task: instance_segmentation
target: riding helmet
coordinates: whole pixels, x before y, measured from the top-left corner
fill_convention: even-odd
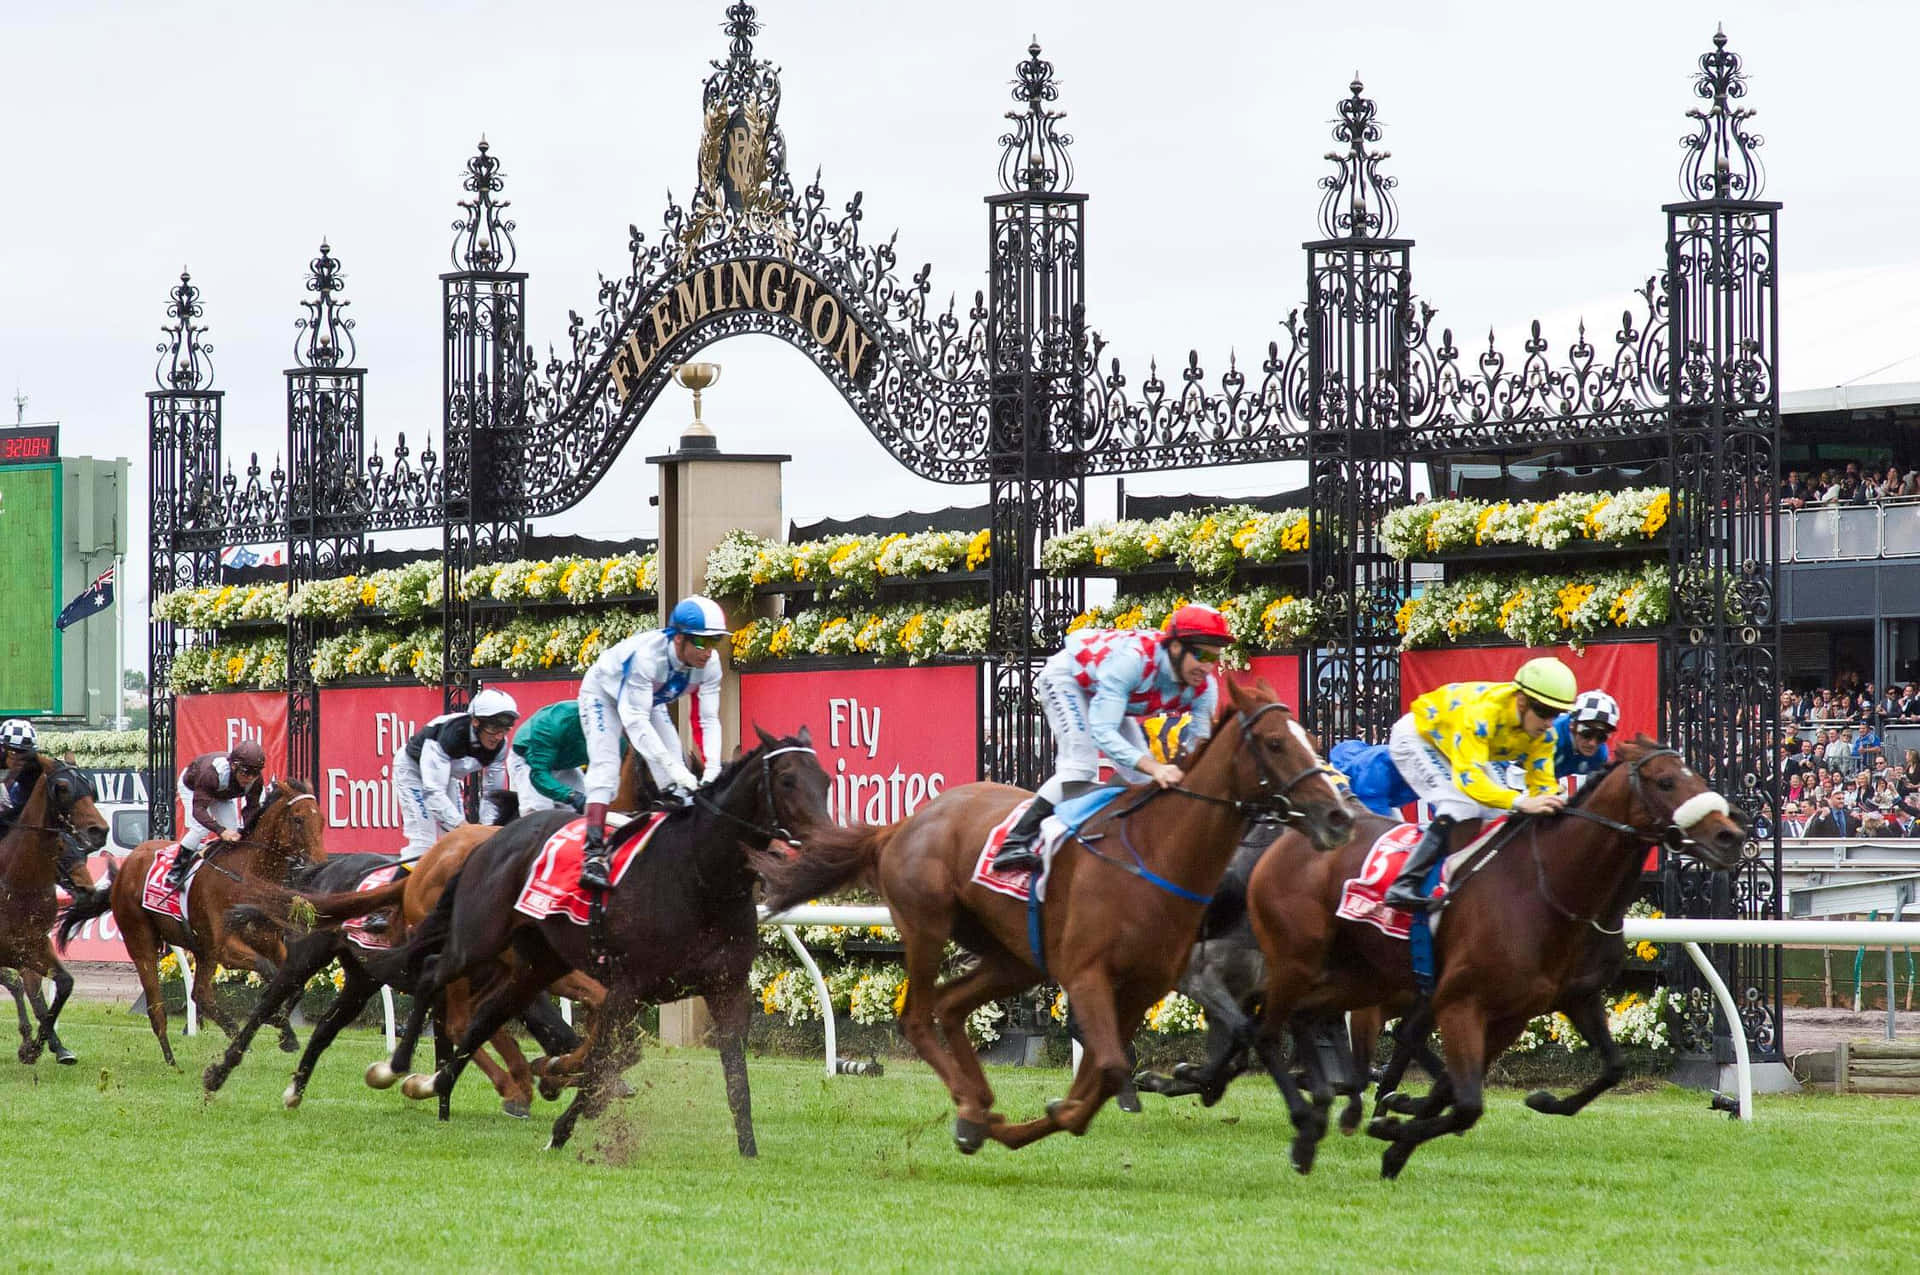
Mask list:
[[[1616,730],[1619,725],[1620,713],[1619,706],[1612,696],[1603,691],[1593,690],[1581,694],[1577,699],[1572,711],[1572,719],[1577,726],[1592,723],[1602,725],[1609,731]]]
[[[266,760],[264,749],[256,739],[242,739],[235,744],[228,753],[229,766],[251,770],[257,773],[264,771]]]
[[[11,718],[0,724],[0,749],[29,752],[34,751],[37,745],[37,736],[32,723],[20,718]]]
[[[667,635],[722,636],[730,633],[724,613],[717,603],[701,595],[690,595],[677,603],[671,611],[664,629]]]
[[[1561,711],[1571,709],[1578,695],[1577,679],[1565,663],[1554,657],[1540,657],[1525,662],[1516,672],[1514,681],[1520,690],[1537,703]]]
[[[1232,636],[1226,617],[1217,609],[1204,604],[1190,603],[1177,608],[1168,618],[1163,627],[1168,636],[1184,640],[1206,642],[1225,645],[1231,642]]]
[[[510,728],[517,722],[519,715],[516,701],[507,693],[496,688],[485,688],[475,695],[468,707],[469,716],[476,726],[483,725],[504,729]]]

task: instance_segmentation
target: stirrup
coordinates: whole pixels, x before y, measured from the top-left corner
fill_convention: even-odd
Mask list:
[[[613,889],[610,877],[610,855],[605,857],[591,856],[583,858],[579,881],[583,888],[605,892]]]
[[[1381,900],[1386,907],[1401,911],[1423,913],[1433,910],[1439,901],[1429,896],[1421,895],[1413,891],[1401,890],[1397,887],[1390,887]]]
[[[1042,858],[1036,847],[1029,840],[1026,844],[1003,845],[996,852],[990,864],[991,871],[1004,872],[1024,870],[1037,871],[1042,865]]]

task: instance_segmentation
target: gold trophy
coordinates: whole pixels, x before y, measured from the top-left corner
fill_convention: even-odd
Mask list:
[[[722,369],[719,364],[710,362],[685,362],[674,367],[674,378],[678,384],[692,392],[694,415],[692,422],[681,435],[679,447],[683,450],[717,450],[716,436],[701,418],[701,392],[717,383]]]

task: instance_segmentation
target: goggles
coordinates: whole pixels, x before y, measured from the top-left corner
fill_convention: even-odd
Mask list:
[[[724,639],[724,635],[714,634],[689,634],[684,635],[691,644],[701,649],[715,649]]]
[[[1577,732],[1580,737],[1590,741],[1603,743],[1607,741],[1613,732],[1611,728],[1603,726],[1589,725],[1580,728]]]

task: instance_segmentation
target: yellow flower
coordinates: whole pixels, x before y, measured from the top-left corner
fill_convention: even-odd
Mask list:
[[[1614,625],[1623,627],[1628,624],[1631,604],[1640,587],[1636,584],[1630,584],[1624,588],[1611,605],[1610,618]]]
[[[829,571],[836,569],[845,561],[856,553],[859,547],[858,542],[844,545],[834,551],[829,560]]]
[[[1396,614],[1396,623],[1399,632],[1404,635],[1408,630],[1411,619],[1418,609],[1420,601],[1418,598],[1408,598],[1399,608]]]
[[[990,561],[991,555],[991,529],[982,529],[969,540],[966,557],[966,569],[970,571],[977,570]]]
[[[358,596],[362,605],[369,607],[376,606],[378,599],[377,585],[370,579],[361,584]]]
[[[926,618],[924,613],[914,613],[901,627],[898,634],[898,639],[902,645],[909,645],[920,635],[924,628]]]
[[[576,562],[569,565],[563,573],[559,582],[559,591],[564,594],[568,592],[572,581],[579,571],[582,564]]]
[[[789,971],[782,971],[767,982],[763,989],[761,999],[763,1012],[770,1015],[777,1012],[776,1004],[780,987],[788,975]]]
[[[791,623],[783,623],[772,635],[769,641],[769,650],[770,654],[777,657],[785,655],[791,647],[793,642],[793,632]]]
[[[1671,492],[1660,492],[1651,503],[1642,524],[1642,534],[1649,538],[1655,536],[1664,526],[1669,517],[1671,498]]]
[[[759,620],[748,621],[745,626],[733,632],[731,636],[731,645],[734,650],[741,651],[749,649],[752,639],[758,630]]]
[[[1105,546],[1096,546],[1094,552],[1094,560],[1096,565],[1105,565],[1109,557],[1109,549]]]
[[[1068,1014],[1068,999],[1065,990],[1057,990],[1049,1010],[1049,1015],[1053,1021],[1060,1023],[1066,1022]]]
[[[1129,629],[1138,628],[1144,620],[1143,608],[1137,605],[1115,616],[1111,626],[1118,629]]]
[[[1281,549],[1289,553],[1305,552],[1309,547],[1310,533],[1310,520],[1303,515],[1283,530],[1281,538]]]
[[[596,626],[582,642],[578,650],[578,664],[585,665],[591,663],[594,657],[598,655],[601,629]]]
[[[1504,628],[1509,622],[1513,614],[1531,598],[1531,590],[1522,588],[1506,599],[1501,609],[1499,619],[1500,625]]]
[[[226,663],[229,682],[238,682],[244,674],[247,662],[245,657],[236,655],[229,658]]]
[[[1094,624],[1099,619],[1099,613],[1097,609],[1090,609],[1081,613],[1072,619],[1067,627],[1067,632],[1071,633]]]
[[[909,984],[908,980],[903,979],[896,993],[893,1004],[893,1009],[896,1017],[903,1014],[907,996]]]
[[[1243,552],[1260,529],[1260,520],[1256,518],[1247,520],[1233,535],[1231,541],[1236,550]]]

